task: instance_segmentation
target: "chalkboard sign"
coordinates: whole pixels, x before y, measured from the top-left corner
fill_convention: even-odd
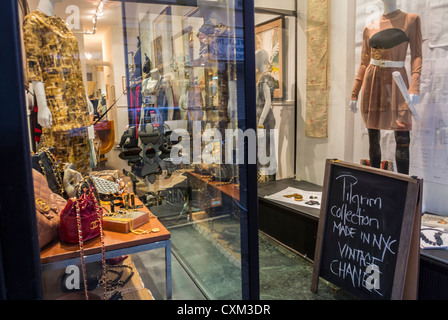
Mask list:
[[[363,166],[328,159],[327,164],[316,249],[313,279],[311,290],[316,293],[320,277],[347,291],[357,298],[365,300],[392,300],[403,299],[404,289],[416,291],[417,279],[410,278],[411,273],[415,278],[419,277],[415,266],[418,262],[419,244],[419,224],[421,213],[420,199],[422,184],[421,180],[403,175]],[[413,273],[408,272],[408,267],[413,268]]]

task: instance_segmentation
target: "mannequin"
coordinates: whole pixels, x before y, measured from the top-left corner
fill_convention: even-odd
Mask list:
[[[419,120],[415,107],[420,101],[420,81],[422,66],[422,44],[421,23],[418,15],[405,13],[397,9],[397,0],[383,0],[384,8],[384,13],[378,22],[379,28],[366,27],[363,32],[363,45],[361,62],[353,89],[349,110],[355,114],[358,110],[357,106],[359,93],[363,87],[361,102],[363,120],[369,132],[370,158],[373,167],[379,168],[381,163],[380,130],[394,130],[397,144],[396,155],[397,171],[404,174],[409,174],[409,164],[410,132],[412,128],[412,119]],[[393,79],[393,72],[399,72],[403,78],[409,90],[410,100],[408,105]],[[408,46],[411,52],[411,81],[408,80],[405,64]]]
[[[182,63],[179,67],[178,74],[178,81],[180,85],[180,94],[178,103],[180,115],[180,120],[187,120],[188,118],[188,101],[189,93],[188,95],[189,89],[189,81],[186,77],[185,63],[183,61]]]
[[[265,154],[270,153],[270,151],[276,149],[271,147],[271,144],[274,144],[274,137],[270,133],[275,127],[276,123],[272,108],[272,103],[274,96],[275,84],[274,79],[270,73],[269,62],[269,54],[264,50],[258,50],[256,53],[256,66],[257,76],[256,97],[257,117],[258,129],[258,137],[266,139],[266,144],[265,142],[266,149]],[[267,178],[273,180],[274,178],[274,174]],[[270,155],[270,158],[276,159],[275,156]]]
[[[157,69],[152,69],[149,74],[149,77],[144,80],[143,86],[142,90],[144,95],[147,96],[151,94],[154,94],[160,78],[159,70]]]
[[[275,125],[275,121],[271,107],[272,105],[273,94],[274,84],[274,79],[269,73],[269,57],[268,53],[264,50],[258,50],[256,53],[256,60],[257,78],[258,76],[257,85],[257,112],[258,128],[265,128],[266,120],[270,123],[266,125],[271,129],[274,129]]]
[[[58,3],[63,1],[61,0],[40,0],[37,9],[38,10],[42,12],[48,16],[53,16],[55,15],[54,11],[55,3]]]
[[[160,75],[159,69],[155,68],[150,71],[150,77],[144,80],[142,86],[142,94],[144,98],[146,104],[155,105],[159,108],[168,108],[168,110],[164,109],[161,110],[160,113],[163,118],[158,120],[162,122],[173,120],[174,112],[173,108],[174,104],[174,98],[172,89],[169,83],[165,81]]]
[[[44,128],[51,128],[52,124],[52,115],[50,109],[48,108],[45,90],[44,83],[39,81],[33,81],[33,87],[39,108],[38,117],[38,123]],[[63,2],[62,0],[40,0],[37,9],[39,11],[50,17],[54,16],[56,14],[54,13],[55,3]],[[95,112],[92,104],[88,98],[88,95],[86,91],[86,96],[89,108],[89,112],[91,115]]]
[[[63,20],[55,15],[55,4],[62,0],[40,0],[37,9],[25,17],[23,26],[28,78],[32,83],[39,109],[38,114],[38,122],[43,128],[42,142],[45,146],[54,148],[58,162],[62,166],[66,163],[74,163],[78,171],[84,175],[90,174],[90,142],[88,136],[87,128],[91,125],[90,116],[93,112],[93,107],[87,95],[82,74],[78,44],[76,38]]]
[[[33,81],[33,87],[39,108],[38,119],[38,123],[44,128],[50,128],[52,124],[52,115],[47,105],[47,103],[44,85],[41,81]],[[54,8],[56,2],[60,2],[63,0],[41,0],[38,5],[37,10],[42,12],[48,16],[54,16]]]

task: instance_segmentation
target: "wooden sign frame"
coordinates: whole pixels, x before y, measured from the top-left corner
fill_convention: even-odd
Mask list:
[[[401,231],[399,239],[395,269],[395,272],[393,276],[392,289],[388,294],[391,300],[416,300],[418,295],[418,286],[420,251],[420,235],[422,208],[423,180],[416,177],[411,177],[393,172],[345,162],[337,160],[327,160],[322,198],[321,211],[318,229],[313,273],[311,287],[311,292],[318,293],[318,285],[322,270],[322,256],[325,249],[325,240],[330,201],[331,181],[333,174],[333,170],[336,166],[344,169],[373,174],[402,181],[408,184],[403,216]]]

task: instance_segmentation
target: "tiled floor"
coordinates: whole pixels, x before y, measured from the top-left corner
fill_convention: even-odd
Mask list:
[[[206,234],[207,230],[194,224],[170,228],[172,236],[173,266],[172,272],[173,284],[173,299],[199,300],[203,299],[222,300],[241,299],[241,268],[230,251],[232,247],[226,240],[216,241]],[[348,295],[329,284],[321,281],[318,294],[314,294],[310,290],[313,264],[264,235],[260,232],[259,239],[260,273],[260,299],[265,300],[336,300],[351,299]],[[163,299],[165,293],[163,252],[141,253],[133,256],[133,260],[138,268],[143,280],[151,291],[156,299]],[[213,224],[224,225],[231,238],[238,238],[231,235],[230,218],[214,219]],[[238,255],[238,247],[232,248]],[[234,230],[239,228],[235,225]]]

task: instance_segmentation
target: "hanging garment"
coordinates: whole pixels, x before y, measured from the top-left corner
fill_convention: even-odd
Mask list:
[[[44,83],[47,102],[53,118],[52,131],[65,131],[90,126],[90,119],[85,87],[83,81],[78,43],[76,38],[63,20],[55,16],[48,16],[37,10],[25,17],[23,28],[26,57],[26,66],[29,82],[35,81]]]
[[[130,113],[129,120],[130,125],[137,125],[139,122],[140,115],[142,102],[141,87],[141,83],[139,83],[132,86],[130,91],[131,97],[131,103],[129,113]]]
[[[41,140],[42,132],[42,128],[39,124],[37,118],[38,113],[38,109],[37,100],[35,96],[34,95],[33,102],[32,120],[33,128],[33,139],[35,143],[39,143]]]
[[[358,100],[359,94],[362,88],[361,103],[361,111],[364,122],[368,129],[402,131],[412,131],[412,114],[392,76],[395,71],[400,72],[411,94],[420,95],[420,80],[422,69],[422,42],[421,21],[419,15],[404,13],[400,9],[391,13],[383,15],[378,22],[379,28],[374,25],[365,28],[363,32],[363,42],[361,62],[356,78],[352,93],[352,100]],[[411,61],[411,79],[410,84],[404,64],[410,47]]]
[[[88,176],[90,172],[90,143],[87,129],[82,128],[69,131],[60,131],[56,132],[51,129],[43,129],[43,145],[48,148],[53,147],[55,151],[55,156],[60,166],[60,169],[63,169],[66,163],[71,163],[75,165],[77,171],[84,176]]]

